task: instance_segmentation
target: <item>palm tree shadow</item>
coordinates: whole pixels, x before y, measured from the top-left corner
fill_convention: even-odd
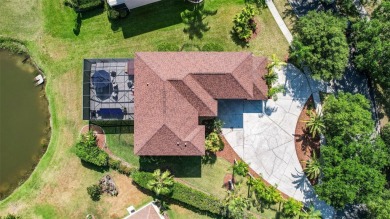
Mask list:
[[[204,8],[204,3],[201,3],[194,6],[194,11],[186,10],[181,13],[182,22],[187,26],[183,29],[184,33],[188,34],[190,39],[194,39],[194,37],[200,39],[202,38],[204,33],[210,30],[210,27],[207,22],[204,21],[206,17],[211,16],[217,14],[217,10],[208,10]]]

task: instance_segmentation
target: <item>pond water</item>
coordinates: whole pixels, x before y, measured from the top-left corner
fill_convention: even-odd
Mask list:
[[[31,65],[22,63],[24,57],[10,54],[9,52],[0,50],[0,200],[6,197],[26,179],[32,171],[47,147],[50,132],[48,107],[43,86],[34,87],[33,80],[37,73],[36,69]]]

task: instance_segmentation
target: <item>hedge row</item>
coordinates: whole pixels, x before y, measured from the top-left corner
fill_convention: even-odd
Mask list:
[[[222,205],[220,201],[212,196],[191,188],[187,186],[177,182],[175,182],[172,191],[171,195],[166,198],[175,200],[191,206],[200,210],[210,212],[214,214],[220,214]],[[148,189],[147,185],[148,181],[153,180],[153,174],[148,172],[135,172],[131,175],[135,183],[136,183],[143,188]]]
[[[111,158],[109,158],[108,163],[109,167],[114,170],[118,171],[120,173],[125,175],[130,176],[132,172],[133,172],[138,169],[137,168],[129,167],[125,165],[119,160],[115,160]]]

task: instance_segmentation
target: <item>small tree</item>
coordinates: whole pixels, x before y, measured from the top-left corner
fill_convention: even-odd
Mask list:
[[[224,144],[222,140],[219,135],[215,132],[211,132],[206,138],[205,143],[206,150],[207,150],[214,153],[219,151],[223,150],[224,146]]]
[[[314,180],[318,178],[320,174],[321,170],[321,165],[317,157],[316,158],[316,154],[313,150],[313,154],[311,158],[306,163],[306,167],[304,170],[304,171],[309,179]]]
[[[248,174],[249,170],[249,165],[244,162],[239,160],[240,161],[235,162],[233,166],[233,179],[235,178],[235,174],[239,175],[240,176],[246,176]]]
[[[168,170],[162,173],[160,169],[158,169],[154,171],[153,175],[153,179],[148,182],[147,187],[154,192],[157,196],[158,197],[161,195],[166,195],[170,193],[171,193],[174,182],[173,177],[169,171]]]
[[[264,76],[264,79],[268,87],[268,89],[271,89],[273,84],[278,80],[278,76],[275,71],[271,70],[272,71],[268,71]]]
[[[101,189],[98,185],[94,184],[95,185],[92,185],[88,187],[87,188],[87,192],[90,196],[93,201],[98,201],[100,200],[101,192],[102,194]]]
[[[238,195],[235,195],[235,193],[229,192],[227,197],[224,201],[223,203],[225,216],[232,219],[240,218],[244,219],[248,218],[248,213],[247,215],[246,209],[248,209],[250,205],[249,200]]]
[[[288,198],[286,202],[284,203],[282,211],[282,214],[284,217],[291,218],[295,217],[300,214],[302,207],[303,209],[303,204],[300,202],[292,198]]]
[[[305,120],[306,126],[309,131],[309,133],[311,133],[313,138],[317,136],[317,135],[322,133],[325,128],[325,126],[321,116],[320,113],[316,114],[311,111],[310,112],[310,116],[309,120]]]

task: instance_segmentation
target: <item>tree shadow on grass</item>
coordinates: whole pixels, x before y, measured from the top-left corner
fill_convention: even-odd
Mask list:
[[[189,177],[193,178],[194,177],[201,177],[201,163],[202,157],[198,156],[140,156],[139,163],[140,171],[152,172],[157,169],[161,169],[163,171],[168,170],[176,177],[184,178]]]
[[[82,20],[85,20],[90,18],[101,14],[104,12],[104,8],[102,6],[101,8],[97,8],[90,11],[81,12],[77,12],[77,16],[75,19],[75,25],[73,29],[73,32],[77,37],[80,33],[82,24]]]
[[[217,10],[208,10],[204,8],[204,4],[203,2],[195,5],[193,11],[187,10],[181,13],[182,22],[187,26],[183,29],[184,33],[188,34],[190,39],[192,39],[195,37],[199,39],[203,37],[204,32],[210,31],[210,27],[207,22],[204,21],[205,18],[217,14]]]
[[[237,34],[232,30],[230,33],[231,37],[231,38],[235,44],[241,47],[241,48],[245,48],[249,47],[249,42],[246,41],[239,38]]]
[[[92,170],[102,173],[109,171],[109,167],[108,166],[104,167],[101,167],[85,161],[81,160],[81,162],[82,166],[91,170]]]
[[[124,38],[128,38],[136,36],[153,31],[164,28],[181,23],[182,21],[180,13],[187,9],[191,8],[192,4],[186,1],[184,2],[181,0],[162,0],[157,2],[143,6],[137,8],[131,9],[130,14],[125,18],[117,20],[110,20],[111,24],[111,29],[115,32],[122,31]]]

